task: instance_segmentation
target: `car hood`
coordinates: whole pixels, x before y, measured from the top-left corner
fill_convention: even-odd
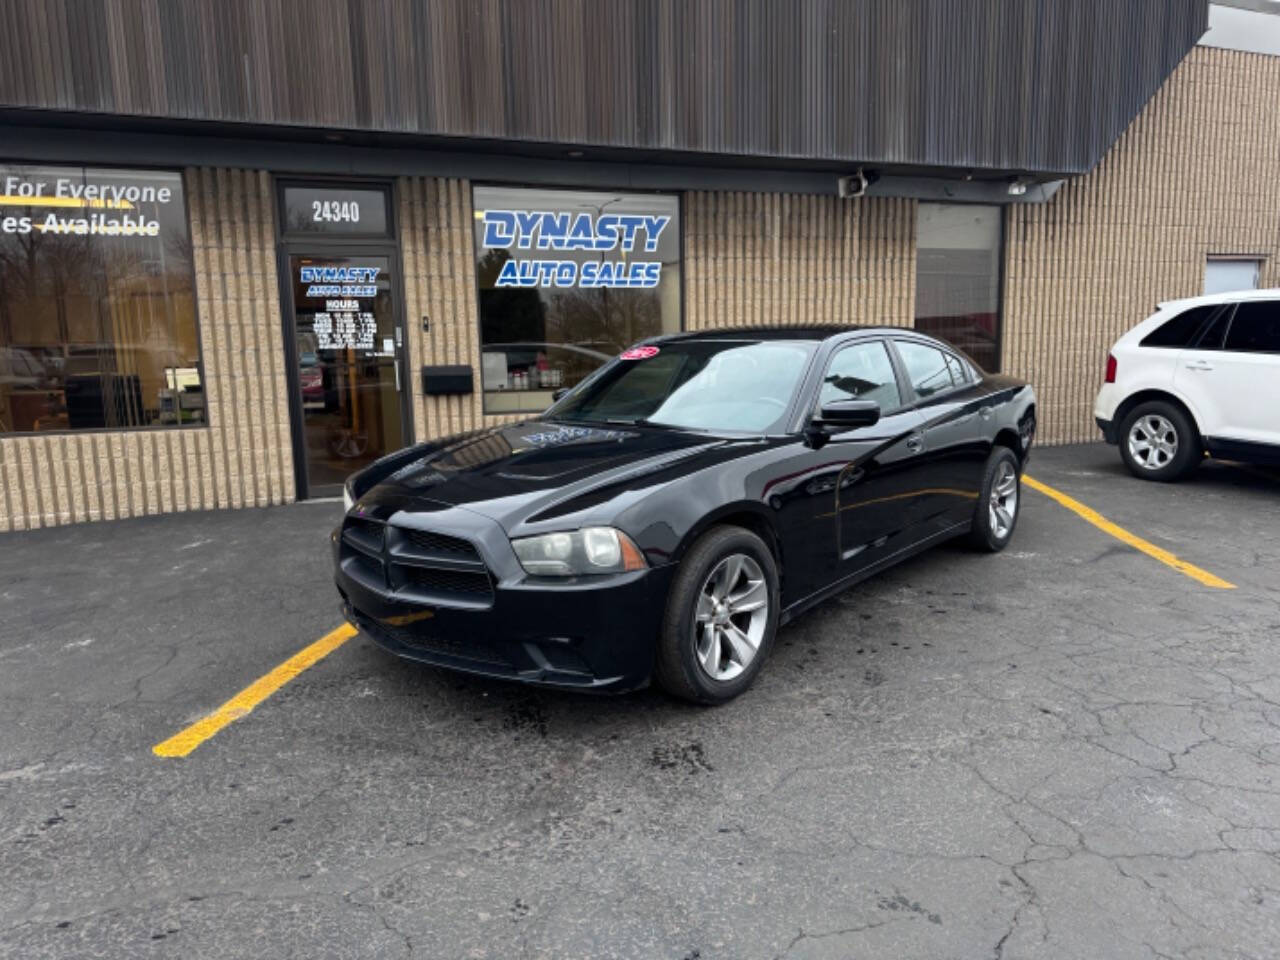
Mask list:
[[[617,487],[730,442],[720,438],[660,428],[620,426],[600,427],[557,422],[533,421],[471,433],[432,444],[377,480],[375,495],[380,499],[391,498],[401,502],[417,499],[466,508],[495,519],[508,529],[553,507],[564,506],[609,487]]]

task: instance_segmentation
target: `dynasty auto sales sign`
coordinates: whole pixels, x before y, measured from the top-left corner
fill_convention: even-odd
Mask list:
[[[658,287],[663,262],[655,259],[634,259],[627,254],[652,255],[657,253],[661,236],[673,218],[665,215],[539,211],[537,210],[483,210],[482,241],[484,248],[512,250],[510,258],[503,262],[495,287],[533,287],[643,289]],[[600,254],[599,259],[577,259],[551,256],[554,252]]]

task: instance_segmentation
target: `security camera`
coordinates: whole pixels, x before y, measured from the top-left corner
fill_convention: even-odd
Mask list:
[[[838,178],[837,183],[839,197],[846,199],[859,198],[865,195],[868,188],[880,178],[875,171],[866,171],[861,166],[854,174]]]

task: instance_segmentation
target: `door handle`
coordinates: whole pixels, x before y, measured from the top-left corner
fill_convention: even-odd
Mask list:
[[[923,447],[923,439],[922,435],[917,433],[912,435],[907,438],[906,443],[907,450],[912,453],[917,453],[921,451]]]
[[[989,421],[993,417],[993,412],[992,408],[988,406],[985,406],[980,408],[979,412],[983,420]]]
[[[1210,371],[1214,369],[1213,365],[1204,360],[1188,361],[1185,365],[1188,369],[1196,371]]]
[[[395,386],[397,393],[401,392],[401,382],[399,358],[393,363],[393,367],[395,378]]]

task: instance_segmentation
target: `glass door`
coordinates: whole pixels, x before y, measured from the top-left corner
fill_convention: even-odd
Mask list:
[[[291,377],[301,415],[301,435],[295,439],[295,451],[305,461],[305,489],[300,495],[323,496],[339,494],[343,480],[372,461],[405,445],[401,376],[403,337],[396,307],[396,288],[391,255],[289,254],[288,258],[296,368]]]

